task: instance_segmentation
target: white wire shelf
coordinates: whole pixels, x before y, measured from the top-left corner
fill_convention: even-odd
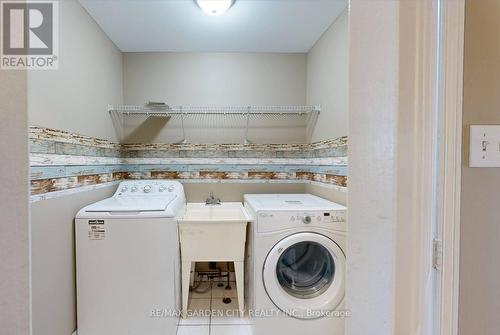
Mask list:
[[[118,105],[110,105],[107,110],[113,114],[119,114],[125,116],[170,116],[181,115],[185,116],[196,115],[250,115],[257,116],[261,115],[286,116],[299,115],[301,116],[313,113],[320,113],[320,106],[224,106],[220,107],[210,106],[144,106]]]
[[[320,113],[320,106],[224,106],[220,107],[214,106],[170,106],[162,104],[142,106],[122,105],[109,105],[108,109],[117,130],[119,138],[125,138],[125,130],[129,131],[140,122],[151,117],[160,117],[169,120],[164,127],[174,132],[178,129],[181,133],[181,142],[187,142],[188,137],[192,137],[194,131],[198,138],[201,129],[241,129],[244,143],[250,143],[249,136],[250,129],[266,129],[267,134],[277,130],[297,132],[305,131],[307,139],[312,134],[312,130]]]

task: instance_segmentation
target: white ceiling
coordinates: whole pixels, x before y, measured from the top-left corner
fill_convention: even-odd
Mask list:
[[[201,11],[192,0],[79,0],[82,5],[102,28],[122,52],[307,52],[347,6],[347,0],[236,0],[235,5],[221,16],[210,16]]]

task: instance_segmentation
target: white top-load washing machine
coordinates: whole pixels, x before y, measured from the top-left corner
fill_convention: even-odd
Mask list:
[[[346,207],[309,194],[253,194],[244,196],[245,208],[254,220],[249,229],[247,257],[249,313],[253,321],[255,335],[282,333],[289,335],[313,333],[319,335],[335,335],[344,334],[344,308],[346,225]]]
[[[179,258],[176,216],[184,210],[185,198],[183,187],[179,182],[164,180],[122,181],[112,197],[88,206],[79,211],[75,219],[76,249],[77,303],[77,326],[79,335],[175,335],[178,316],[180,282],[178,275]]]

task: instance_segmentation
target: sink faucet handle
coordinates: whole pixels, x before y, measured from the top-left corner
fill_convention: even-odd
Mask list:
[[[209,193],[209,197],[206,200],[206,204],[209,205],[220,204],[221,202],[221,200],[219,198],[215,198],[214,193],[212,191]]]

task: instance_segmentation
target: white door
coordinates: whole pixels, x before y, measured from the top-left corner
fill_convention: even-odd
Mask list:
[[[344,298],[345,272],[345,256],[342,250],[332,239],[317,233],[304,232],[288,236],[277,243],[269,253],[264,264],[263,273],[263,280],[266,291],[269,297],[278,308],[290,316],[301,319],[311,319],[329,316],[341,302]]]

